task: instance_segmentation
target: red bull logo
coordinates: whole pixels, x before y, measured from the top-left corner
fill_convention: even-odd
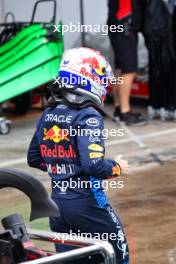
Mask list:
[[[77,156],[76,152],[74,150],[72,145],[70,144],[65,149],[65,147],[60,145],[58,146],[55,145],[52,149],[47,147],[46,145],[42,144],[41,143],[40,148],[41,154],[43,158],[76,158]]]
[[[101,82],[100,78],[96,75],[92,73],[90,73],[85,69],[87,68],[82,67],[80,71],[80,73],[86,77],[88,77],[92,79],[92,80],[98,82],[96,83],[101,84]]]
[[[43,139],[44,141],[49,140],[50,140],[56,143],[60,143],[59,142],[64,140],[69,141],[68,132],[66,129],[62,129],[60,128],[56,125],[54,125],[51,129],[47,130],[48,129],[44,128],[44,135]]]
[[[87,58],[84,58],[82,61],[83,64],[89,64],[91,68],[100,69],[100,65],[98,60],[94,57],[91,58],[91,57]]]
[[[82,60],[82,64],[89,64],[90,68],[92,69],[92,73],[93,73],[97,74],[101,76],[105,75],[105,69],[106,69],[105,65],[101,65],[99,61],[98,62],[97,58],[93,57],[88,57],[90,58],[85,58]]]

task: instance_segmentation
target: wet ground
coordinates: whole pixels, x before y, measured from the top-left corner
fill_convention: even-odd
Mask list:
[[[119,214],[125,226],[125,229],[129,242],[132,260],[132,263],[139,264],[165,264],[167,263],[176,264],[176,171],[175,173],[176,166],[176,162],[166,162],[165,165],[152,168],[146,171],[142,171],[129,175],[125,182],[125,187],[123,190],[110,192],[109,195],[111,203]]]
[[[132,260],[132,264],[176,264],[176,142],[176,124],[170,122],[164,123],[157,121],[151,121],[147,126],[130,128],[131,134],[125,130],[123,137],[110,137],[106,142],[107,147],[106,154],[107,157],[113,158],[118,154],[123,154],[125,158],[129,160],[131,167],[129,176],[123,178],[125,186],[122,190],[109,190],[108,195],[112,204],[121,218],[125,228],[129,242]],[[26,152],[31,138],[34,131],[35,123],[40,113],[32,112],[26,116],[21,117],[11,116],[12,122],[12,130],[10,134],[6,136],[0,136],[0,167],[16,168],[25,170],[36,176],[47,186],[48,184],[48,176],[44,173],[28,167],[26,163]],[[4,206],[0,211],[0,218],[2,218],[10,205],[13,205],[13,209],[18,208],[20,201],[20,194],[12,190],[8,192],[4,190],[0,195],[0,204]],[[115,123],[107,119],[105,121],[105,127],[109,129],[112,128],[119,129],[120,127]],[[164,161],[164,165],[159,165],[150,154],[151,151]],[[141,144],[141,139],[150,149],[150,151]],[[105,110],[112,111],[110,107]]]

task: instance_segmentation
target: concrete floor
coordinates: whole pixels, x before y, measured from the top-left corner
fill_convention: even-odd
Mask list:
[[[130,127],[130,131],[124,131],[124,137],[109,137],[106,141],[106,157],[114,159],[116,155],[121,154],[130,161],[130,175],[124,179],[125,183],[125,188],[119,191],[115,190],[108,193],[110,200],[115,208],[122,214],[122,219],[126,227],[132,253],[132,264],[153,264],[176,263],[176,254],[175,247],[176,235],[175,230],[176,216],[175,203],[174,199],[176,195],[175,189],[176,185],[175,171],[176,165],[176,123],[170,122],[162,122],[154,120],[142,127]],[[36,121],[40,113],[38,112],[31,112],[25,116],[21,117],[11,116],[12,122],[12,130],[9,135],[4,136],[0,136],[0,168],[4,167],[21,169],[29,172],[38,177],[46,186],[50,180],[46,173],[28,167],[26,161],[26,155],[28,146],[34,132]],[[139,148],[139,137],[147,146],[165,162],[164,166],[160,166],[143,146]],[[105,128],[110,129],[110,128],[119,129],[120,126],[108,119],[105,119]],[[114,111],[110,105],[105,108],[109,112]],[[166,236],[161,235],[167,228]],[[147,226],[144,224],[149,221]],[[152,178],[158,175],[158,177]]]

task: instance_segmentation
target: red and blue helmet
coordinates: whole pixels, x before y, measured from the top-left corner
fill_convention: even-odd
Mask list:
[[[104,56],[102,56],[100,52],[87,48],[76,48],[68,50],[64,52],[62,60],[60,65],[59,76],[61,82],[67,88],[75,88],[72,90],[82,95],[86,95],[89,100],[100,106],[102,105],[107,92],[107,88],[109,83],[109,80],[114,77],[110,64],[107,61]]]

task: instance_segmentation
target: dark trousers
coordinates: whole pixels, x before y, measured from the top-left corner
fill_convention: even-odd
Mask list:
[[[92,238],[97,238],[97,232],[102,240],[103,239],[108,238],[108,242],[113,246],[116,256],[117,264],[129,264],[129,254],[128,247],[123,228],[121,224],[119,219],[110,205],[106,204],[103,208],[98,205],[94,197],[83,199],[71,199],[53,198],[60,210],[61,216],[57,217],[50,217],[50,226],[52,231],[62,233],[69,233],[71,232],[79,235],[85,233],[88,238],[88,234],[92,234]],[[67,251],[74,248],[61,245],[56,245],[56,250],[59,252]]]

